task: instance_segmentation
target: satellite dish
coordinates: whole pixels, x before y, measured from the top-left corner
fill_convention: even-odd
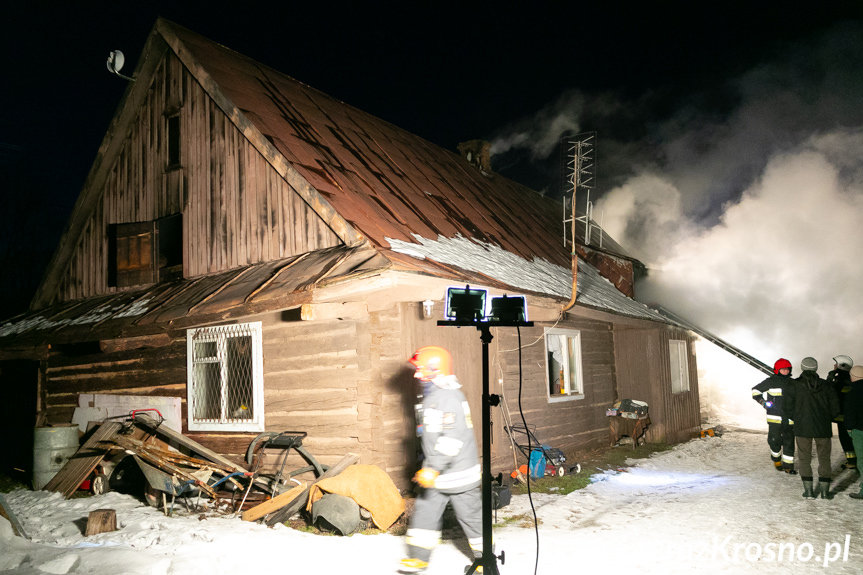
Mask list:
[[[122,52],[118,50],[115,50],[110,52],[107,61],[107,67],[110,72],[123,78],[128,80],[132,80],[134,79],[119,73],[125,62],[125,58]]]
[[[125,62],[124,56],[122,52],[118,50],[110,52],[107,61],[107,66],[109,70],[113,73],[118,74],[122,68]]]

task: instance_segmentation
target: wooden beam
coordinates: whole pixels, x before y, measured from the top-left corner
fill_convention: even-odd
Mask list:
[[[313,304],[309,303],[301,305],[301,320],[306,321],[321,320],[344,319],[363,319],[368,317],[368,309],[366,303],[362,302],[346,302],[342,303],[321,303]]]
[[[302,482],[290,490],[279,495],[244,512],[242,515],[242,521],[255,521],[267,515],[284,507],[299,497],[305,490],[307,493],[308,485]]]
[[[308,487],[323,479],[335,476],[359,461],[359,454],[349,453],[342,458],[337,464],[331,467],[320,477],[309,483],[299,496],[270,516],[266,521],[267,525],[271,526],[277,523],[283,522],[305,507],[308,501],[309,493]]]

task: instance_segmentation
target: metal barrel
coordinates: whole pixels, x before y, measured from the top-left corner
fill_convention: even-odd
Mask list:
[[[45,427],[38,427],[34,430],[33,490],[41,490],[57,473],[77,451],[79,447],[79,429],[77,425],[72,424],[67,426]]]

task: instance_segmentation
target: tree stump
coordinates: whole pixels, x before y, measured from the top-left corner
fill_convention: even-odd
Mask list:
[[[116,513],[114,509],[100,509],[89,512],[85,535],[88,536],[115,531],[117,530]]]

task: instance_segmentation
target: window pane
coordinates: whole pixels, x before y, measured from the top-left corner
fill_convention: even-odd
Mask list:
[[[249,419],[253,417],[252,391],[253,387],[252,360],[252,336],[228,337],[227,344],[227,371],[228,375],[227,390],[227,397],[228,417],[234,419]]]
[[[195,364],[194,383],[194,419],[220,419],[221,376],[219,363],[209,362],[211,363],[199,363]]]
[[[577,385],[578,380],[577,373],[578,364],[577,359],[577,352],[576,347],[579,341],[575,338],[567,337],[566,339],[568,351],[568,365],[569,369],[567,387],[568,392],[573,393],[578,392]]]
[[[215,359],[217,356],[217,342],[213,341],[205,341],[201,342],[196,342],[195,347],[195,360],[208,359]]]

